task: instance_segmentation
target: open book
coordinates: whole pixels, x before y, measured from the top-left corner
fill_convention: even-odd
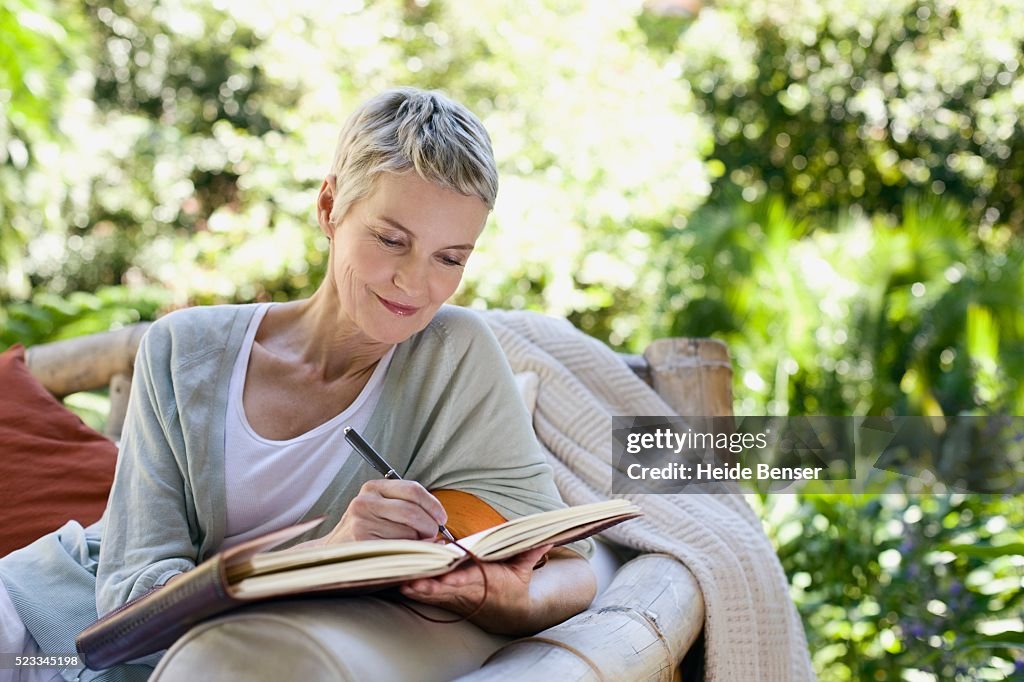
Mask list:
[[[561,545],[581,539],[641,514],[639,507],[626,500],[611,500],[520,517],[461,539],[458,546],[411,540],[374,540],[273,551],[266,551],[317,526],[320,518],[262,536],[215,555],[187,573],[108,614],[78,635],[76,642],[80,656],[89,668],[99,670],[165,649],[192,626],[212,616],[252,602],[314,593],[335,594],[365,593],[416,579],[444,574],[469,558],[467,551],[483,561],[500,561],[546,544]]]

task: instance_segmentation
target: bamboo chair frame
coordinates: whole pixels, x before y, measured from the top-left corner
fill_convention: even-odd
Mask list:
[[[643,554],[621,566],[610,585],[585,612],[538,634],[511,642],[492,655],[479,670],[459,679],[463,682],[494,682],[510,679],[557,678],[568,681],[639,680],[696,680],[702,678],[702,646],[693,646],[703,631],[704,603],[694,575],[675,558],[661,554]],[[139,323],[125,328],[31,347],[25,355],[29,369],[58,399],[79,391],[108,388],[111,404],[104,434],[118,440],[124,423],[136,351],[149,323]],[[732,416],[731,365],[725,343],[710,339],[672,338],[653,341],[642,355],[621,355],[626,363],[680,415]]]

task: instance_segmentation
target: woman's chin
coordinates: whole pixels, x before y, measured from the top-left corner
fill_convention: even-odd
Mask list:
[[[405,341],[425,328],[431,319],[419,313],[408,316],[399,316],[386,311],[383,315],[377,316],[372,325],[365,327],[363,332],[378,342],[390,345],[394,345]]]

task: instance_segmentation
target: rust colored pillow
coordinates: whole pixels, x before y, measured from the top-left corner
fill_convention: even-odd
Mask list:
[[[86,425],[47,391],[30,373],[24,361],[25,349],[19,344],[0,354],[0,506],[0,557],[29,543],[73,519],[87,525],[99,519],[104,509],[113,478],[117,449],[114,443]]]
[[[461,491],[449,489],[438,489],[430,492],[441,502],[448,516],[446,527],[457,540],[480,531],[503,523],[507,520],[490,505],[474,495]],[[535,571],[547,562],[550,553],[544,555],[534,567]],[[559,552],[566,551],[559,548],[555,549]]]
[[[487,503],[472,494],[452,489],[438,489],[430,492],[441,502],[449,518],[446,526],[457,540],[485,529],[498,525],[506,521],[504,517]]]

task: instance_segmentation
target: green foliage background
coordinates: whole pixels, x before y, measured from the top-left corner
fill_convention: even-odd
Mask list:
[[[312,219],[313,201],[344,115],[366,96],[397,83],[442,88],[474,109],[491,132],[503,177],[499,203],[456,300],[466,305],[537,309],[562,315],[618,349],[638,351],[656,336],[709,335],[728,341],[733,356],[738,414],[1024,414],[1024,242],[1023,5],[1013,0],[793,0],[721,0],[690,16],[660,13],[638,2],[398,0],[377,1],[7,0],[0,12],[0,345],[28,344],[110,328],[190,304],[292,298],[310,294],[322,273],[326,243]],[[821,680],[1006,679],[1022,670],[1021,611],[1024,511],[1020,497],[800,495],[757,500],[791,581]]]

